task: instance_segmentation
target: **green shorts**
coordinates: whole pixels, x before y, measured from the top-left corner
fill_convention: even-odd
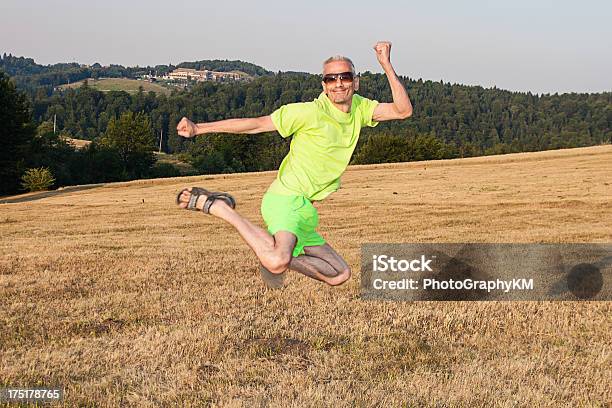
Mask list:
[[[314,230],[318,227],[319,219],[318,214],[316,209],[308,199],[302,196],[294,196],[282,195],[266,192],[263,197],[261,205],[261,212],[268,229],[269,233],[273,235],[279,231],[287,231],[293,233],[297,238],[297,242],[293,252],[294,258],[304,253],[304,246],[319,246],[325,244],[326,240]]]

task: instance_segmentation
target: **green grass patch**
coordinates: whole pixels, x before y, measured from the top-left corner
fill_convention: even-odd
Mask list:
[[[152,91],[161,94],[169,95],[172,90],[157,83],[153,83],[143,80],[139,80],[124,78],[105,78],[97,80],[89,78],[87,82],[89,86],[103,92],[118,91],[124,91],[133,94],[139,92],[139,87],[143,86],[144,92],[148,92]],[[76,88],[81,87],[84,81],[82,81],[60,86],[61,89]]]

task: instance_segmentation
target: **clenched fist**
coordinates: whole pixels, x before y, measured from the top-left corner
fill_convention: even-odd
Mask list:
[[[380,41],[375,44],[373,48],[375,50],[378,61],[383,66],[390,63],[390,58],[391,42],[385,41]]]
[[[185,117],[184,116],[178,124],[177,127],[178,134],[183,137],[190,138],[196,136],[197,132],[197,127],[192,121]]]

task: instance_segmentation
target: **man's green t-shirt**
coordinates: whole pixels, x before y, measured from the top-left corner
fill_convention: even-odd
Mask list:
[[[340,177],[347,167],[358,140],[361,128],[365,126],[374,127],[379,123],[372,120],[372,115],[379,102],[354,94],[350,113],[345,113],[335,107],[323,91],[318,98],[310,102],[288,104],[281,107],[272,113],[271,118],[278,132],[284,137],[293,136],[289,153],[284,159],[279,169],[277,178],[269,188],[268,192],[284,195],[297,195],[304,196],[310,200],[321,200],[340,187]]]

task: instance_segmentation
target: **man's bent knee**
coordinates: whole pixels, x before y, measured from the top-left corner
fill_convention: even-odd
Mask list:
[[[289,267],[291,260],[291,254],[284,254],[272,253],[266,258],[261,260],[263,265],[266,269],[272,273],[276,274],[280,274],[286,271]]]
[[[350,268],[348,268],[343,271],[337,275],[333,277],[326,277],[325,282],[331,286],[337,286],[341,285],[350,279],[351,273],[351,272]]]

